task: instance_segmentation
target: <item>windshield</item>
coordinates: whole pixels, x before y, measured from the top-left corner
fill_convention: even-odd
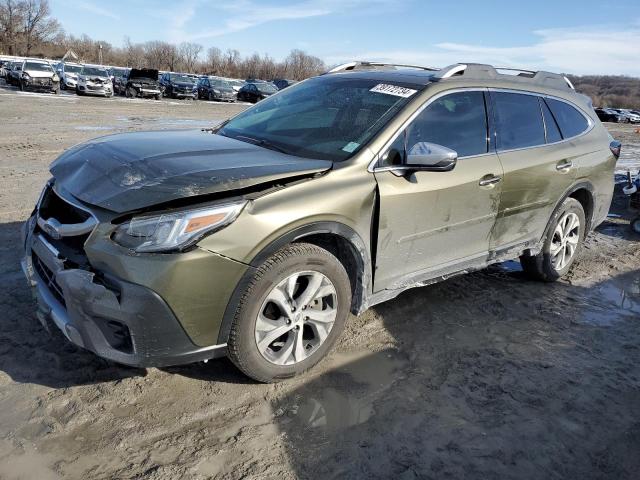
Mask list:
[[[26,62],[23,70],[28,71],[33,71],[52,72],[52,69],[50,65],[45,63],[33,62]]]
[[[256,86],[259,91],[263,93],[275,93],[279,90],[272,84],[268,83],[255,83]]]
[[[82,75],[89,76],[94,76],[107,77],[109,76],[106,70],[107,69],[96,67],[86,67],[86,66],[82,68]]]
[[[402,84],[387,85],[377,80],[328,75],[314,78],[290,87],[262,101],[232,119],[219,130],[218,134],[245,141],[252,141],[269,149],[269,144],[276,149],[302,157],[342,161],[352,156],[371,140],[390,119],[407,104],[416,92],[425,87],[420,85]]]
[[[170,77],[171,81],[176,82],[195,83],[195,79],[186,75],[176,74],[170,74]]]
[[[120,77],[126,75],[127,71],[126,69],[115,68],[111,69],[112,76],[116,76]]]
[[[211,85],[215,87],[221,88],[225,88],[227,89],[231,88],[230,84],[227,82],[223,80],[211,80]]]
[[[65,72],[72,73],[78,73],[82,70],[82,66],[80,65],[65,65],[64,68]]]

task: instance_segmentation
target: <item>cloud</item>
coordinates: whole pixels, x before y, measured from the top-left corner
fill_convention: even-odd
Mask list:
[[[120,20],[120,16],[104,8],[87,1],[77,1],[72,4],[77,8],[103,17],[110,18],[116,20]]]
[[[189,16],[179,24],[173,20],[170,29],[170,36],[174,42],[187,41],[195,41],[222,36],[252,28],[264,24],[276,21],[289,20],[297,20],[315,17],[326,16],[366,6],[366,13],[378,13],[389,6],[389,0],[305,0],[294,4],[284,5],[267,5],[263,2],[255,2],[251,0],[238,0],[221,4],[217,1],[215,6],[208,7],[209,10],[217,9],[215,16],[220,20],[220,27],[196,31],[185,29],[187,22],[195,15],[195,10],[191,11]]]
[[[491,46],[447,42],[435,44],[421,51],[409,50],[355,52],[352,56],[335,55],[325,59],[331,64],[356,59],[418,64],[422,65],[441,66],[461,62],[489,63],[498,66],[508,66],[576,74],[608,74],[640,76],[640,23],[636,22],[627,26],[619,25],[615,27],[601,26],[590,26],[579,28],[537,30],[533,33],[538,39],[529,45],[513,47]]]

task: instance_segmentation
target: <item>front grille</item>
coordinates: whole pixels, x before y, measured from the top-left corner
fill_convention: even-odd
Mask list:
[[[66,307],[66,303],[64,297],[62,289],[55,279],[55,275],[37,255],[32,251],[32,262],[34,269],[38,275],[45,283],[48,289],[52,294],[62,305]]]
[[[39,207],[39,216],[44,220],[54,218],[63,224],[69,224],[82,223],[90,217],[89,213],[69,203],[60,197],[52,187],[47,187]],[[66,260],[65,265],[68,268],[79,268],[88,269],[90,265],[84,250],[84,245],[90,234],[64,237],[57,239],[52,237],[37,225],[34,232],[41,234],[49,243],[55,247]]]

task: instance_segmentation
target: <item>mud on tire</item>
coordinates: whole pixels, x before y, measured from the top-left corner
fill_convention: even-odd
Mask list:
[[[580,252],[586,232],[586,219],[583,207],[575,198],[567,197],[560,205],[553,214],[545,232],[543,248],[539,254],[534,256],[530,256],[524,255],[520,257],[520,262],[524,272],[532,279],[548,282],[552,282],[557,280],[566,274],[570,269]],[[578,242],[572,255],[567,264],[557,270],[554,265],[551,250],[557,225],[566,215],[571,213],[575,214],[579,220]]]
[[[312,244],[296,243],[284,247],[269,258],[259,267],[247,287],[238,304],[232,323],[228,341],[229,358],[245,375],[262,382],[272,382],[292,377],[302,373],[312,367],[324,357],[342,331],[350,310],[351,300],[351,287],[348,275],[339,260],[328,251]],[[267,360],[259,350],[256,338],[256,323],[268,296],[284,280],[297,273],[310,271],[318,272],[329,280],[335,288],[337,313],[331,330],[318,347],[303,360],[289,365],[278,365]]]

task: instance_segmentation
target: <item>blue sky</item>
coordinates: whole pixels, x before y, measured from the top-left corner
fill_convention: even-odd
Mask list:
[[[406,0],[164,0],[160,1],[140,0],[50,0],[53,14],[68,32],[77,35],[84,33],[119,46],[126,35],[136,42],[158,39],[172,42],[193,41],[206,47],[235,48],[245,55],[257,52],[281,59],[293,48],[300,48],[333,64],[356,59],[414,63],[441,66],[458,62],[486,62],[502,66],[526,67],[582,74],[622,74],[640,76],[640,0],[538,0],[534,1]]]

